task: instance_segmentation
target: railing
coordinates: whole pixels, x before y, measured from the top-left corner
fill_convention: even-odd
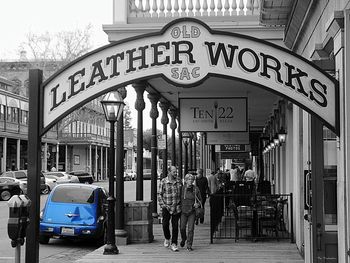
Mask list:
[[[90,142],[91,141],[98,142],[102,142],[109,143],[109,137],[101,135],[99,135],[91,133],[62,133],[61,132],[60,137],[63,141],[71,141],[69,142],[77,141],[81,142],[82,141]]]
[[[229,17],[250,16],[258,16],[260,13],[260,0],[129,0],[129,9],[128,18],[154,18],[152,19],[167,18],[192,17]]]
[[[210,239],[212,244],[214,239],[235,239],[235,241],[242,239],[247,239],[255,241],[265,239],[290,239],[293,243],[292,198],[292,194],[276,194],[272,195],[252,194],[230,194],[222,191],[211,196],[210,205]]]

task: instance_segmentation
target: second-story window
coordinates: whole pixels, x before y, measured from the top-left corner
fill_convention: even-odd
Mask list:
[[[5,105],[1,105],[0,103],[0,120],[3,120],[1,121],[5,120]]]
[[[7,107],[7,118],[6,118],[8,122],[14,122],[14,123],[18,122],[18,108],[12,107]]]
[[[28,124],[28,111],[22,110],[21,111],[21,124],[29,125]]]

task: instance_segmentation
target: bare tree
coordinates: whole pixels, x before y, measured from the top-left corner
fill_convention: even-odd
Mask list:
[[[33,57],[35,61],[47,61],[56,62],[60,64],[60,65],[64,65],[88,52],[92,48],[91,39],[91,35],[92,25],[90,24],[83,29],[77,29],[70,31],[62,31],[55,34],[52,34],[48,32],[41,34],[28,33],[25,41],[21,43],[20,48],[21,50],[25,50],[29,52],[29,56]]]

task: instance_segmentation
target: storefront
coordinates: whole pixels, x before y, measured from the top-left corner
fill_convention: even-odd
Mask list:
[[[114,43],[89,53],[56,74],[44,83],[43,98],[43,121],[38,136],[42,135],[59,120],[84,103],[109,91],[132,84],[137,93],[136,108],[141,114],[144,108],[143,93],[147,91],[153,106],[159,102],[165,116],[169,109],[176,109],[178,122],[171,128],[179,130],[180,144],[176,146],[176,151],[182,151],[182,132],[201,132],[200,165],[202,169],[212,169],[216,149],[206,142],[212,132],[218,139],[226,142],[212,145],[231,144],[228,133],[237,140],[236,133],[261,133],[255,148],[257,171],[272,182],[273,191],[280,193],[293,193],[293,226],[296,245],[306,262],[348,262],[349,231],[348,218],[349,183],[346,177],[348,173],[347,155],[348,121],[346,82],[348,77],[345,73],[350,61],[345,47],[349,40],[349,16],[345,4],[317,3],[304,3],[302,13],[306,20],[301,21],[291,16],[286,32],[285,42],[289,49],[283,48],[280,36],[270,42],[262,40],[262,30],[269,31],[267,27],[255,29],[260,38],[233,33],[234,26],[225,31],[214,30],[218,25],[211,26],[200,20],[186,17],[166,23],[158,22],[159,30],[149,29],[153,33],[143,34],[141,26],[135,22],[140,16],[140,21],[152,19],[138,13],[147,13],[147,9],[139,9],[131,4],[131,11],[135,11],[135,17],[129,12],[127,0],[120,7],[115,0],[115,24],[103,27]],[[276,145],[269,145],[276,134],[283,129],[286,137]],[[126,37],[130,37],[131,28],[137,28],[130,39],[120,40],[124,35],[115,33],[123,29]],[[119,20],[121,11],[127,13],[124,24]],[[169,118],[162,116],[162,125],[169,125]],[[299,0],[292,8],[300,12]],[[295,33],[295,27],[303,29],[303,34]],[[181,154],[179,160],[173,161],[182,168]],[[277,31],[271,29],[271,39]],[[158,112],[152,116],[158,118]]]

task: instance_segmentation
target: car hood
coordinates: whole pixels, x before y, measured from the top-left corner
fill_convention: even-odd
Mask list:
[[[45,207],[43,222],[58,224],[83,225],[95,225],[97,220],[96,215],[97,210],[95,205],[87,204],[80,204],[58,203],[49,203],[51,204]]]

